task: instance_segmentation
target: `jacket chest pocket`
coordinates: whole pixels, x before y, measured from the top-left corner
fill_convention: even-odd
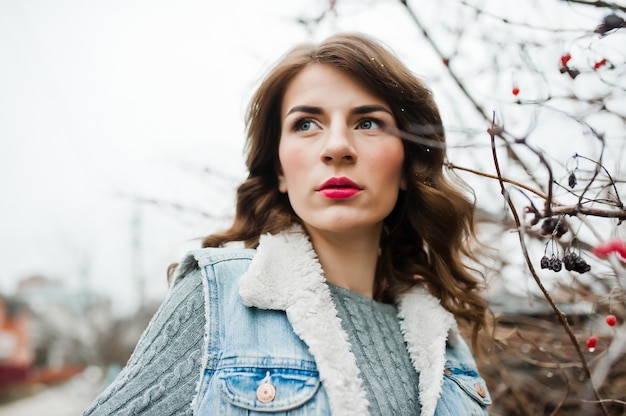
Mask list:
[[[483,380],[474,369],[465,368],[462,366],[456,366],[452,365],[448,362],[444,371],[444,378],[442,388],[442,393],[438,404],[436,416],[452,416],[460,414],[469,415],[487,415],[487,408],[491,403],[491,398]]]
[[[248,367],[224,369],[215,373],[211,381],[212,386],[206,392],[205,400],[198,413],[202,415],[238,416],[243,415],[285,415],[294,416],[323,415],[329,414],[325,392],[321,391],[321,385],[317,371],[309,371],[296,369]]]

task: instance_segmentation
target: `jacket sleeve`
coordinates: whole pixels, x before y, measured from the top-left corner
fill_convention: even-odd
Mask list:
[[[126,366],[112,383],[100,394],[82,416],[127,415],[179,415],[192,413],[191,405],[200,375],[204,332],[205,326],[204,298],[200,271],[197,267],[177,278],[167,297],[146,328]]]

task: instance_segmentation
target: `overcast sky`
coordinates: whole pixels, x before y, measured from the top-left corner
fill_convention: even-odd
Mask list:
[[[165,269],[199,242],[193,239],[219,229],[232,214],[234,187],[243,177],[243,116],[249,96],[268,67],[291,46],[304,41],[316,41],[338,31],[360,31],[373,35],[389,45],[411,68],[431,84],[445,117],[468,129],[484,129],[483,121],[473,113],[468,103],[461,103],[442,65],[397,0],[337,1],[337,16],[324,19],[320,25],[302,25],[298,20],[319,17],[327,7],[328,1],[286,0],[171,1],[155,0],[1,0],[0,13],[0,292],[12,293],[18,280],[34,273],[61,280],[71,288],[85,287],[114,297],[119,310],[131,310],[138,297],[135,275],[144,277],[146,296],[159,299],[166,291]],[[470,9],[453,15],[445,3],[459,5],[458,1],[420,2],[420,15],[428,22],[445,24],[472,14]],[[572,16],[548,16],[553,22],[592,23],[597,16],[576,11]],[[530,1],[515,10],[515,17],[522,21],[537,12],[537,2]],[[508,95],[512,83],[525,80],[512,73],[502,91]],[[478,51],[465,51],[468,63],[480,56]],[[522,119],[508,119],[510,127],[526,122]],[[498,2],[485,2],[504,13]]]
[[[331,19],[312,33],[296,19],[320,16],[327,2],[305,1],[132,1],[13,0],[0,2],[0,279],[0,292],[12,293],[18,280],[34,273],[61,280],[71,287],[86,287],[117,297],[124,308],[136,299],[136,288],[131,277],[136,269],[146,279],[148,296],[161,296],[166,289],[165,268],[198,242],[189,240],[216,230],[232,213],[233,188],[243,176],[243,116],[249,95],[270,64],[297,42],[321,39],[338,30],[363,30],[386,40],[413,35],[406,14],[391,2],[380,2],[383,7],[358,7],[358,2],[344,2],[350,20]],[[375,28],[362,25],[367,20],[378,22]],[[384,7],[386,19],[375,18]],[[192,210],[201,210],[212,217],[203,217]],[[189,211],[173,208],[168,204],[178,204]],[[145,200],[161,201],[156,207]]]

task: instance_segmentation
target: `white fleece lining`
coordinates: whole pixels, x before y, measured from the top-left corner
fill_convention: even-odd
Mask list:
[[[369,414],[368,403],[355,357],[350,349],[348,337],[343,329],[324,277],[322,269],[310,242],[298,226],[280,234],[262,236],[255,256],[247,272],[240,279],[240,294],[243,301],[247,306],[265,309],[284,310],[295,332],[307,345],[317,364],[321,380],[327,394],[332,414],[336,416],[365,416]]]
[[[407,293],[400,296],[398,304],[398,315],[401,327],[413,365],[419,374],[419,383],[421,410],[422,416],[429,416],[434,415],[442,388],[445,359],[446,343],[450,334],[450,341],[456,341],[456,322],[452,314],[441,306],[439,300],[434,297],[423,287],[416,287]]]

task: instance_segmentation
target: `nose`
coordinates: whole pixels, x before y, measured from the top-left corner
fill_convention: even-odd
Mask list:
[[[321,153],[321,160],[325,163],[352,163],[356,162],[357,156],[356,150],[353,143],[349,128],[343,126],[332,128],[329,131]]]

